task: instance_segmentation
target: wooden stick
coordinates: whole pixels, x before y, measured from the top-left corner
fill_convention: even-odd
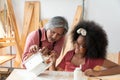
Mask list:
[[[20,58],[18,59],[20,60],[16,62],[21,63],[19,61],[21,61],[21,55],[20,55],[22,52],[23,51],[20,45],[20,39],[18,31],[18,29],[15,17],[13,8],[11,0],[7,0],[6,3],[7,1],[7,9],[10,21],[10,22],[12,25],[14,30],[15,36],[15,40],[17,44],[16,43],[17,50],[18,54],[17,52],[18,56],[17,54],[16,58]]]

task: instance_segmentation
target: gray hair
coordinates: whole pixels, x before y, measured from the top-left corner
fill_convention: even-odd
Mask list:
[[[59,16],[55,16],[57,17],[54,17],[48,21],[48,22],[45,26],[44,28],[47,30],[53,28],[55,28],[60,27],[65,29],[65,34],[68,30],[68,24],[67,20],[63,17]]]

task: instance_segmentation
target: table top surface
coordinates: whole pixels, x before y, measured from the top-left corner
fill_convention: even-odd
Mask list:
[[[28,70],[22,69],[14,69],[11,74],[10,74],[6,80],[73,80],[73,72],[69,72],[59,71],[46,71],[41,74],[38,76],[37,76],[32,73],[27,71]],[[82,75],[84,78],[84,80],[120,80],[120,74],[116,74],[118,75],[103,76],[99,77],[89,77]]]

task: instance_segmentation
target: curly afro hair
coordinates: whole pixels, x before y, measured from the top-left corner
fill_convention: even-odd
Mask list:
[[[85,57],[93,59],[98,58],[105,58],[106,56],[107,47],[108,43],[106,32],[104,31],[102,27],[93,21],[82,21],[77,24],[72,32],[71,38],[72,36],[72,41],[73,43],[78,40],[76,39],[80,36],[82,36],[82,35],[77,33],[77,30],[81,28],[85,29],[87,33],[85,37],[86,46],[86,50],[87,50],[85,55],[83,56]]]

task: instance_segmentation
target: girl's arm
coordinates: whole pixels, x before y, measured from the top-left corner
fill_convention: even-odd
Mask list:
[[[105,68],[105,69],[97,71],[96,71],[92,69],[87,69],[84,73],[86,74],[84,75],[91,76],[102,76],[109,75],[120,74],[120,65],[117,64],[109,60],[105,59],[103,65],[101,66]]]

